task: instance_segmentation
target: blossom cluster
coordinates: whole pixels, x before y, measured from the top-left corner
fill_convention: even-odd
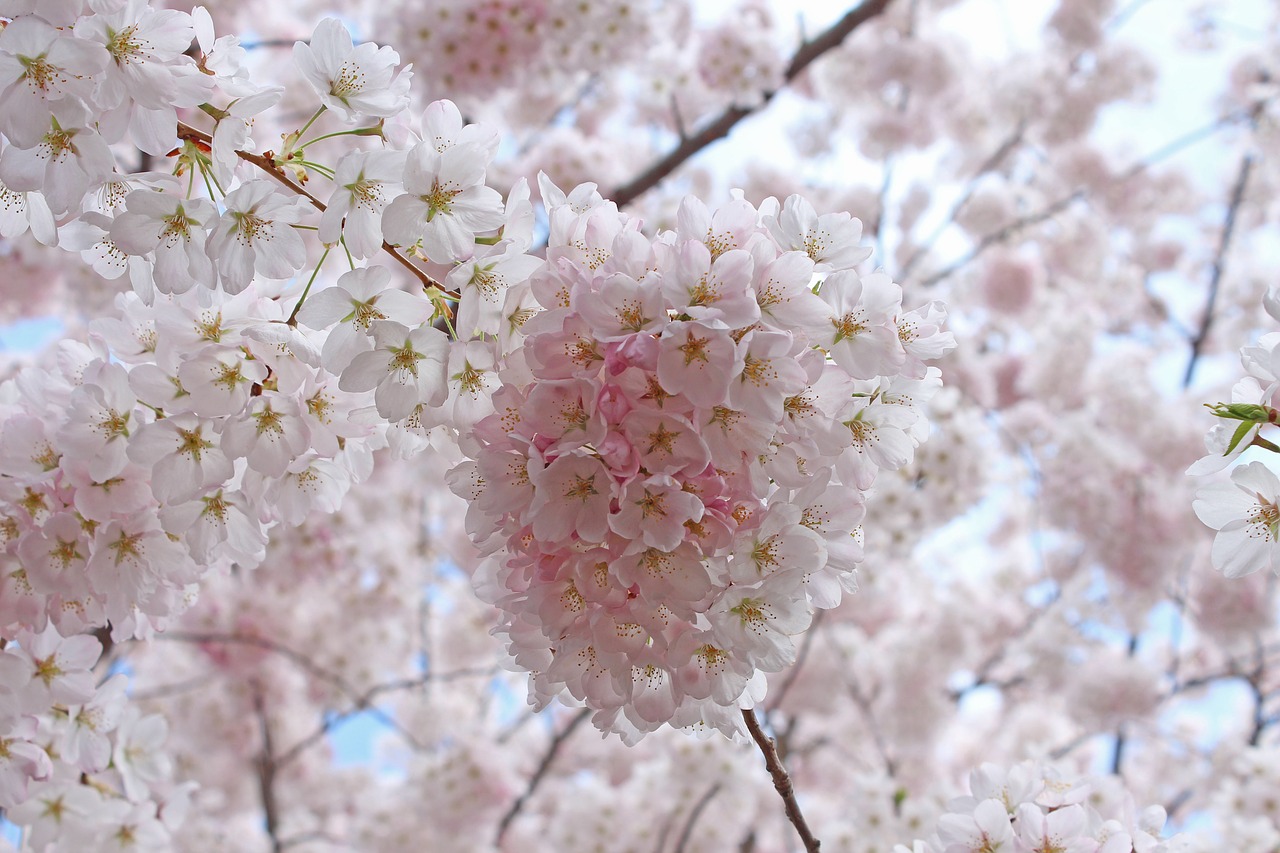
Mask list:
[[[0,759],[0,804],[9,820],[28,827],[30,849],[44,850],[49,842],[60,842],[60,849],[160,849],[170,841],[170,831],[182,823],[191,786],[172,784],[172,763],[163,749],[168,727],[161,715],[141,716],[137,708],[126,704],[126,676],[117,673],[99,685],[92,670],[103,649],[96,637],[85,635],[63,637],[51,626],[40,632],[19,631],[0,654]]]
[[[1232,579],[1266,568],[1280,575],[1280,479],[1264,462],[1254,461],[1234,467],[1231,473],[1231,483],[1215,482],[1200,488],[1193,506],[1200,521],[1217,531],[1211,551],[1213,566]],[[1239,355],[1246,374],[1232,389],[1232,402],[1209,407],[1220,420],[1204,436],[1207,455],[1188,468],[1188,475],[1209,475],[1234,464],[1251,446],[1278,453],[1280,448],[1259,433],[1280,421],[1280,332],[1265,334],[1256,345],[1243,347]],[[1264,298],[1264,307],[1272,319],[1280,322],[1280,290],[1272,288]]]
[[[208,573],[251,569],[263,560],[270,526],[299,523],[311,511],[334,512],[351,485],[367,477],[380,447],[406,456],[424,448],[428,430],[454,414],[446,368],[468,345],[429,325],[443,310],[438,289],[415,295],[397,288],[385,266],[356,266],[394,240],[402,253],[444,264],[472,256],[478,231],[519,233],[497,192],[484,185],[485,167],[497,147],[496,136],[464,123],[448,101],[429,106],[418,130],[403,127],[398,147],[351,151],[332,168],[303,159],[307,142],[298,131],[272,166],[250,168],[252,118],[281,99],[282,91],[250,82],[235,37],[214,38],[208,14],[159,11],[137,1],[27,5],[0,33],[4,147],[0,160],[4,199],[3,236],[59,244],[109,280],[127,275],[131,290],[118,296],[114,315],[92,321],[86,341],[64,341],[53,359],[31,367],[0,387],[0,544],[6,563],[0,583],[0,634],[16,655],[41,646],[31,636],[73,637],[100,630],[117,642],[150,636],[191,605]],[[357,45],[336,21],[324,21],[294,61],[327,110],[347,121],[390,118],[405,108],[409,79],[393,50]],[[29,783],[106,770],[100,747],[80,765],[73,749],[32,747],[27,717],[0,717],[0,739],[12,744],[6,813],[22,816]],[[176,176],[124,170],[109,147],[130,134],[143,153],[176,157]],[[326,213],[276,185],[307,168],[336,180]],[[331,249],[341,242],[352,271],[311,294]],[[119,678],[105,695],[116,705],[109,720],[91,708],[86,718],[105,736],[120,715],[124,686]],[[180,124],[176,110],[198,105],[216,122],[210,135]],[[317,260],[302,234],[317,228],[328,246]],[[305,288],[293,279],[310,261],[316,266]],[[75,846],[85,837],[70,827],[57,840]],[[126,780],[130,797],[145,801],[146,791]],[[521,216],[528,209],[527,194],[512,193]],[[194,37],[202,49],[197,60],[185,55]],[[14,695],[29,679],[4,683]],[[158,847],[149,830],[137,843]]]
[[[1126,792],[1116,790],[1115,779],[1069,778],[1051,766],[1027,762],[1007,769],[988,763],[970,774],[970,795],[950,802],[947,812],[939,818],[935,833],[927,841],[916,840],[911,848],[898,844],[894,853],[990,853],[997,850],[1013,853],[1171,853],[1182,848],[1177,836],[1161,841],[1160,834],[1166,820],[1165,808],[1157,805],[1138,810]]]
[[[853,268],[870,254],[859,243],[862,225],[847,214],[818,215],[800,197],[767,201],[758,209],[740,197],[714,211],[689,198],[680,207],[676,229],[649,239],[631,219],[585,184],[566,196],[544,181],[550,229],[546,263],[530,279],[531,302],[508,293],[501,322],[524,335],[523,347],[502,371],[493,414],[480,421],[462,449],[475,458],[453,471],[454,489],[469,500],[468,533],[490,558],[478,574],[477,589],[504,612],[501,631],[517,664],[533,672],[532,699],[539,707],[565,691],[597,711],[596,725],[635,737],[668,722],[737,731],[739,709],[763,697],[763,674],[784,669],[797,655],[793,638],[809,626],[815,608],[833,608],[854,585],[865,496],[878,472],[906,465],[928,429],[919,407],[940,385],[939,371],[924,364],[953,345],[938,304],[904,312],[901,291],[884,273],[859,274]]]

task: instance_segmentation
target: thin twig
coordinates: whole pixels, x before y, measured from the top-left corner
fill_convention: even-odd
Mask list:
[[[1069,194],[1032,213],[1012,221],[997,229],[984,235],[962,256],[920,282],[921,287],[931,287],[954,274],[971,263],[995,245],[1000,245],[1026,228],[1046,221],[1076,202],[1085,198],[1086,192],[1082,189],[1078,189]]]
[[[863,695],[855,678],[848,685],[850,695],[863,718],[871,737],[884,765],[886,776],[891,779],[896,778],[897,765],[890,752],[888,743],[877,721],[869,699]]]
[[[1127,743],[1127,733],[1125,722],[1121,721],[1116,727],[1112,759],[1110,771],[1112,775],[1122,777],[1123,761],[1124,754]],[[1136,656],[1138,647],[1138,635],[1134,634],[1130,638],[1127,645],[1127,656],[1131,659]]]
[[[1208,294],[1201,323],[1190,343],[1191,352],[1182,383],[1184,389],[1189,387],[1212,324],[1216,302],[1239,211],[1243,202],[1247,184],[1254,162],[1253,153],[1246,153],[1241,161],[1225,217],[1219,244],[1212,263]]]
[[[815,614],[808,629],[805,633],[797,652],[796,659],[789,669],[785,678],[777,691],[771,697],[765,708],[766,716],[780,707],[785,697],[796,680],[808,656],[818,626],[827,611],[818,610]]]
[[[962,256],[920,282],[920,286],[927,287],[935,285],[966,267],[993,246],[1001,244],[1026,228],[1044,222],[1076,202],[1087,198],[1088,193],[1081,187],[1043,207],[1011,222],[983,236]],[[1181,136],[1142,158],[1114,177],[1110,186],[1115,187],[1147,171],[1160,162],[1223,129],[1251,119],[1268,103],[1268,99],[1259,102],[1249,109],[1241,109],[1220,116],[1213,121]]]
[[[692,835],[695,826],[702,813],[713,798],[717,795],[722,785],[718,782],[711,786],[707,791],[694,805],[685,823],[673,853],[683,853]]]
[[[158,699],[181,694],[208,687],[212,685],[214,676],[208,672],[179,682],[134,690],[130,694],[131,701],[138,702]]]
[[[589,708],[584,708],[576,714],[564,728],[554,736],[525,789],[511,805],[500,821],[495,839],[495,846],[499,846],[509,826],[519,814],[548,771],[559,750],[568,738],[589,716],[591,712]]]
[[[1054,605],[1062,600],[1061,588],[1055,588],[1050,599],[1041,606],[1032,609],[1022,624],[1010,634],[1003,638],[1001,643],[985,658],[975,671],[973,682],[962,688],[950,690],[950,698],[957,703],[972,690],[985,686],[995,686],[1001,688],[1011,687],[1025,680],[1024,676],[1016,675],[1006,680],[993,681],[990,674],[1005,658],[1009,651],[1012,642],[1026,637]]]
[[[292,48],[296,43],[310,44],[310,39],[299,39],[276,38],[272,39],[267,39],[245,43],[240,46],[244,49],[249,50],[268,48]]]
[[[743,709],[742,714],[749,732],[763,754],[766,765],[770,773],[775,789],[784,802],[786,815],[798,833],[804,845],[806,853],[819,853],[820,841],[815,837],[807,824],[796,799],[790,776],[778,755],[774,742],[764,732],[753,710]]]
[[[266,157],[241,150],[235,151],[239,158],[255,166],[292,192],[305,198],[320,212],[326,211],[326,205],[302,186],[290,179],[286,173],[272,160]],[[419,279],[425,289],[438,291],[446,296],[455,300],[459,298],[458,294],[448,290],[389,243],[384,240],[382,244],[383,250],[390,254],[397,262]],[[177,135],[179,139],[199,141],[207,145],[212,145],[212,135],[179,121]]]
[[[275,793],[274,783],[277,766],[274,759],[272,738],[263,700],[260,690],[255,686],[253,693],[253,704],[260,723],[262,746],[258,761],[258,771],[259,791],[265,818],[265,828],[271,840],[273,853],[280,853],[284,848],[278,835],[279,821],[278,804]]]
[[[280,655],[291,661],[318,680],[328,683],[347,697],[357,711],[368,711],[372,717],[396,732],[414,749],[421,751],[425,748],[404,726],[378,707],[369,704],[371,700],[364,700],[361,693],[340,676],[318,665],[308,657],[276,641],[254,635],[213,632],[166,631],[155,635],[157,639],[187,642],[196,644],[213,643],[244,645],[255,647]]]
[[[1003,160],[1021,143],[1025,132],[1024,120],[973,173],[960,196],[952,205],[946,217],[916,249],[903,265],[897,278],[905,279],[915,267],[918,262],[931,250],[945,229],[955,222],[960,213],[972,199],[980,180],[984,175],[998,167]]]
[[[1254,696],[1253,729],[1248,741],[1249,745],[1255,747],[1259,745],[1263,734],[1267,728],[1275,722],[1275,718],[1268,719],[1265,712],[1266,695],[1262,689],[1261,684],[1267,670],[1267,654],[1259,636],[1255,635],[1255,665],[1253,671],[1246,680]]]
[[[427,673],[419,677],[380,684],[367,691],[356,700],[353,708],[343,713],[333,714],[322,721],[321,725],[282,752],[277,759],[277,766],[283,766],[289,764],[305,751],[346,721],[369,710],[375,698],[385,693],[415,689],[437,681],[451,681],[466,677],[491,676],[499,670],[496,666],[485,668],[470,668],[439,674]]]
[[[690,136],[682,136],[680,143],[670,152],[629,182],[613,190],[610,196],[620,208],[625,206],[658,184],[689,159],[714,142],[726,136],[740,121],[766,106],[779,90],[763,92],[761,101],[753,107],[731,107]],[[784,74],[784,84],[791,82],[814,61],[827,52],[837,47],[859,26],[882,13],[891,0],[866,0],[862,4],[848,12],[843,18],[814,39],[804,43],[793,56]]]

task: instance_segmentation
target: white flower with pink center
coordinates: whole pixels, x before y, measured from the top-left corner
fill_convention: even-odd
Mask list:
[[[380,415],[391,421],[399,421],[409,416],[417,405],[437,406],[443,401],[447,393],[446,370],[449,348],[448,340],[443,333],[429,326],[422,326],[413,329],[392,320],[377,320],[370,325],[375,349],[356,355],[342,372],[339,388],[344,391],[374,391],[377,409]]]
[[[273,184],[265,180],[253,180],[228,193],[224,201],[225,211],[214,226],[207,244],[208,253],[217,265],[223,288],[229,294],[241,293],[256,274],[269,279],[287,279],[302,268],[306,261],[306,249],[302,238],[292,226],[301,218],[305,200],[278,192]]]
[[[765,225],[782,250],[804,252],[815,264],[816,273],[851,269],[871,255],[871,249],[860,244],[862,233],[862,223],[847,212],[818,215],[809,201],[798,195],[788,196],[777,216],[764,216]]]
[[[896,374],[906,361],[895,318],[901,307],[901,288],[882,272],[863,277],[850,272],[837,272],[823,280],[819,295],[828,306],[827,323],[814,331],[814,340],[828,352],[835,363],[857,379],[872,379],[878,376]]]
[[[687,532],[686,522],[699,522],[704,512],[703,504],[696,496],[683,490],[683,484],[670,475],[658,474],[641,479],[637,478],[627,484],[619,501],[619,510],[609,516],[609,526],[617,534],[632,541],[639,540],[649,546],[671,552],[682,542]]]
[[[90,476],[100,482],[116,477],[127,463],[126,451],[131,431],[139,425],[133,415],[137,402],[129,386],[127,372],[120,364],[99,364],[85,383],[72,393],[69,418],[59,432],[58,439],[66,454],[87,461]]]
[[[792,637],[805,631],[812,620],[812,613],[803,590],[801,576],[789,572],[775,574],[754,587],[735,585],[725,591],[706,614],[721,644],[746,657],[756,668],[766,672],[777,672],[794,661],[796,652]]]
[[[153,273],[156,289],[163,293],[184,293],[197,283],[211,288],[217,285],[213,265],[206,251],[207,225],[216,218],[213,205],[204,199],[185,199],[178,195],[140,189],[129,193],[125,200],[125,211],[116,217],[110,228],[110,237],[120,250],[130,255],[150,255],[154,261]]]
[[[1261,462],[1252,462],[1234,469],[1231,474],[1232,483],[1215,483],[1200,489],[1193,504],[1196,514],[1203,523],[1218,531],[1212,546],[1212,564],[1230,578],[1240,577],[1264,568],[1280,572],[1280,478]]]
[[[128,457],[137,464],[149,467],[153,472],[151,486],[157,500],[164,504],[187,501],[229,480],[234,472],[234,466],[220,448],[211,424],[191,415],[176,415],[145,425],[129,443]]]
[[[759,320],[760,310],[751,287],[753,278],[754,262],[750,253],[740,249],[731,250],[714,257],[706,245],[700,242],[691,241],[682,245],[677,253],[674,268],[662,280],[666,297],[678,312],[696,320],[719,321],[734,329],[749,326]]]
[[[79,208],[85,195],[103,184],[115,170],[115,160],[104,139],[92,126],[92,119],[87,111],[79,102],[68,99],[52,102],[49,112],[41,111],[44,123],[29,147],[24,149],[9,144],[0,155],[0,180],[12,191],[40,191],[53,214],[60,215]],[[11,108],[2,108],[0,114],[8,114]]]
[[[528,512],[535,536],[548,541],[563,541],[574,535],[587,542],[603,542],[609,531],[608,516],[616,487],[607,469],[598,459],[588,455],[566,454],[558,457],[544,467],[530,466],[529,475],[534,491]]]
[[[657,364],[657,374],[663,388],[669,393],[683,395],[696,406],[709,409],[724,402],[732,379],[741,371],[742,366],[735,343],[729,333],[728,327],[717,321],[680,321],[669,324],[659,340],[660,348]]]
[[[399,193],[405,167],[406,152],[392,150],[350,151],[338,161],[333,182],[336,187],[320,220],[318,236],[325,244],[335,244],[341,239],[354,257],[363,259],[373,256],[382,249],[382,214],[392,197]]]
[[[403,182],[405,193],[392,201],[383,214],[383,231],[387,241],[400,246],[420,245],[427,258],[439,262],[464,260],[474,252],[476,235],[501,227],[505,219],[502,196],[484,184],[485,171],[495,152],[490,146],[474,141],[463,141],[442,148],[430,141],[419,144],[409,151]]]
[[[1015,847],[1014,832],[1010,822],[1009,814],[1003,802],[995,799],[987,799],[978,804],[971,814],[945,814],[938,821],[938,835],[948,853],[979,853],[984,850],[993,853],[1013,853]]]
[[[412,73],[406,69],[397,74],[393,73],[400,61],[398,53],[389,47],[366,42],[354,47],[350,33],[342,23],[334,18],[326,18],[317,25],[309,41],[295,43],[293,53],[294,63],[319,96],[324,106],[336,112],[351,123],[361,116],[388,117],[398,114],[407,106]]]
[[[372,347],[370,335],[373,324],[381,320],[391,320],[408,327],[420,326],[428,320],[433,310],[429,300],[392,287],[390,273],[385,267],[374,266],[354,270],[343,274],[334,285],[312,294],[305,302],[297,317],[299,323],[313,329],[331,329],[321,350],[321,358],[327,370],[334,374],[341,374],[354,357]]]
[[[36,147],[47,130],[54,103],[66,100],[91,103],[95,82],[107,66],[109,56],[102,46],[86,39],[77,38],[35,17],[27,15],[11,20],[0,34],[0,130],[16,145],[26,148]]]

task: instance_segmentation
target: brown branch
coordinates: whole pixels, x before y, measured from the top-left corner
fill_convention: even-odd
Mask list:
[[[973,682],[964,687],[950,690],[949,695],[953,702],[959,702],[971,691],[984,686],[992,686],[1003,689],[1025,682],[1025,676],[1015,675],[1005,680],[993,680],[991,672],[1005,660],[1013,641],[1025,638],[1054,605],[1062,600],[1061,588],[1055,588],[1050,599],[1041,606],[1033,608],[1021,625],[1011,633],[1001,639],[1000,644],[990,652],[974,672]]]
[[[131,701],[136,702],[148,701],[178,695],[211,686],[214,675],[209,673],[202,674],[179,682],[159,685],[152,687],[135,690],[130,695]]]
[[[1007,240],[1026,228],[1046,221],[1076,202],[1085,198],[1087,194],[1084,189],[1077,189],[1068,195],[1062,197],[1037,211],[1010,222],[996,230],[982,236],[967,253],[920,282],[921,287],[931,287],[954,274],[971,263],[995,245],[1003,244]]]
[[[1116,727],[1110,771],[1111,775],[1122,777],[1123,760],[1128,738],[1127,728],[1123,719]],[[1127,645],[1127,656],[1131,659],[1136,656],[1138,647],[1138,634],[1133,634],[1130,638]]]
[[[1189,388],[1195,369],[1200,358],[1212,324],[1216,302],[1225,268],[1225,261],[1232,241],[1238,214],[1243,202],[1247,184],[1254,162],[1253,153],[1246,153],[1241,161],[1228,206],[1218,247],[1212,262],[1208,294],[1202,320],[1199,329],[1191,340],[1191,353],[1183,379],[1182,388]]]
[[[494,843],[494,847],[500,847],[502,839],[510,825],[519,814],[549,770],[554,759],[566,740],[589,716],[591,712],[589,708],[584,708],[576,714],[564,728],[554,736],[525,789],[511,805],[500,821]]]
[[[267,174],[290,191],[307,199],[315,209],[323,213],[327,206],[315,196],[299,184],[290,179],[286,173],[270,158],[237,149],[236,154],[240,159],[253,165]],[[383,250],[388,253],[402,266],[418,278],[426,290],[435,290],[456,301],[459,295],[448,290],[385,240],[381,243]],[[198,141],[210,146],[212,142],[212,135],[178,121],[177,135],[179,139]]]
[[[740,121],[766,106],[780,90],[764,92],[761,102],[752,108],[731,107],[691,136],[682,136],[680,143],[670,152],[628,183],[614,189],[610,195],[619,207],[623,207],[657,185],[680,166],[712,143],[726,136]],[[813,62],[827,52],[837,47],[859,26],[882,13],[891,0],[865,0],[862,4],[851,10],[839,21],[812,40],[805,42],[793,56],[784,74],[784,83],[790,83]]]
[[[764,732],[753,710],[743,709],[742,714],[749,732],[763,754],[766,765],[770,773],[775,789],[784,802],[786,815],[798,833],[804,845],[806,853],[818,853],[821,843],[813,834],[807,824],[796,799],[790,777],[778,754],[775,744]]]
[[[300,43],[310,45],[310,39],[300,39],[274,38],[245,43],[240,46],[245,50],[251,50],[267,48],[292,48],[295,44]]]

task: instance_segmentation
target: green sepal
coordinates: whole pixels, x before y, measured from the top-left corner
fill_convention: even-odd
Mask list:
[[[1256,404],[1240,403],[1227,404],[1223,403],[1205,404],[1215,416],[1227,419],[1231,419],[1261,424],[1265,423],[1274,422],[1275,412],[1268,407]]]

